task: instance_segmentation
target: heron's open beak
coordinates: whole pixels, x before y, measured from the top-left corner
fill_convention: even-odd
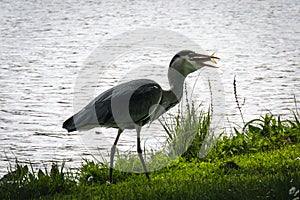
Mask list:
[[[212,55],[208,55],[195,53],[192,57],[191,59],[194,61],[196,61],[197,65],[204,66],[212,67],[214,68],[218,68],[218,66],[206,63],[204,62],[213,62],[211,63],[216,64],[218,63],[214,60],[217,59],[221,59],[219,58],[215,56],[214,57],[215,51]]]

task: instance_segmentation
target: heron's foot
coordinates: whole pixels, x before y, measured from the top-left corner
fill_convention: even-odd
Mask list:
[[[149,172],[145,172],[145,174],[148,180],[150,180]]]

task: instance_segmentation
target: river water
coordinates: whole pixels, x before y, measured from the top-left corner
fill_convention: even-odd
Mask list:
[[[208,1],[137,1],[133,0],[123,1],[89,1],[69,0],[60,2],[47,0],[12,1],[0,0],[0,7],[0,64],[0,176],[6,172],[9,163],[13,164],[15,158],[23,162],[30,162],[38,166],[56,161],[66,160],[68,167],[78,167],[84,158],[99,157],[100,153],[106,159],[117,130],[102,128],[68,134],[61,127],[63,121],[91,99],[91,95],[79,104],[72,100],[76,93],[76,81],[85,65],[97,49],[102,48],[102,44],[123,34],[146,28],[164,30],[179,34],[198,44],[206,52],[215,52],[220,57],[218,75],[221,80],[224,100],[224,110],[225,126],[241,125],[241,117],[236,105],[233,90],[233,80],[236,75],[238,98],[246,121],[269,112],[290,117],[295,106],[294,96],[299,102],[300,96],[300,2],[293,0],[265,0],[258,1],[246,0],[238,1],[230,0],[225,2],[220,0]],[[149,48],[141,48],[123,55],[114,61],[111,68],[95,83],[95,95],[121,81],[122,76],[142,64],[147,72],[147,65],[166,66],[177,50],[172,53]],[[151,149],[159,148],[159,144],[165,140],[165,135],[158,123],[154,123],[152,129],[144,134],[144,143]],[[134,148],[135,142],[135,132],[130,130],[121,135],[119,148],[126,150]],[[194,92],[198,99],[209,104],[209,91],[207,91],[207,80],[202,77],[205,87],[200,86]],[[152,77],[166,78],[166,68],[157,67],[150,70]],[[198,73],[186,81],[193,84],[193,78],[198,78]],[[184,40],[178,39],[172,43],[184,44]],[[136,73],[131,78],[138,78],[142,74]]]

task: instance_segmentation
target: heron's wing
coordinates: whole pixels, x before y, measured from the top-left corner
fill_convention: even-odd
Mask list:
[[[157,106],[161,98],[162,94],[162,90],[160,86],[155,82],[151,80],[145,79],[139,79],[122,84],[117,86],[113,88],[112,93],[102,100],[96,102],[96,110],[98,114],[104,101],[110,101],[110,110],[111,118],[114,122],[117,127],[126,128],[134,128],[134,124],[143,125],[148,122],[151,114],[155,110],[155,106]]]
[[[75,131],[81,129],[89,129],[97,126],[100,124],[104,124],[110,121],[112,121],[111,119],[110,104],[108,100],[103,100],[107,97],[111,95],[112,91],[111,89],[103,93],[93,100],[86,106],[77,113],[68,119],[63,123],[63,128],[67,129],[70,132]]]
[[[173,107],[180,102],[180,97],[178,97],[174,94],[172,90],[168,90],[170,91],[163,91],[161,101],[160,100],[159,105],[156,109],[151,118],[151,121],[153,121],[159,118],[160,116]]]
[[[143,125],[147,123],[150,119],[157,108],[162,97],[162,93],[163,91],[160,86],[156,83],[148,83],[136,89],[130,99],[129,106],[129,112],[132,119],[136,124]]]
[[[148,122],[151,114],[155,110],[154,106],[158,104],[162,95],[162,89],[155,81],[145,79],[136,80],[127,82],[114,87],[104,92],[98,96],[79,112],[69,119],[69,127],[73,126],[74,130],[85,128],[91,128],[99,125],[107,127],[124,128],[133,128],[134,123],[142,125]]]

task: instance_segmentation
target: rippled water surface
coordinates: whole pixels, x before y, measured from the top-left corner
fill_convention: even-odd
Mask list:
[[[76,78],[94,50],[106,41],[126,32],[142,28],[157,28],[174,31],[183,35],[198,44],[207,52],[217,51],[216,55],[221,58],[218,71],[224,88],[226,121],[233,123],[240,123],[241,119],[235,102],[232,83],[235,75],[237,80],[237,90],[241,103],[245,97],[245,103],[242,109],[246,120],[253,118],[270,111],[275,114],[291,116],[291,109],[295,109],[294,95],[299,102],[300,74],[300,23],[300,2],[295,0],[277,1],[224,1],[219,0],[209,1],[119,1],[103,2],[94,0],[86,1],[72,0],[59,2],[49,1],[17,1],[0,1],[0,87],[0,175],[6,172],[6,166],[17,157],[21,161],[29,161],[38,165],[55,161],[67,160],[67,166],[78,167],[84,157],[91,158],[91,154],[102,153],[105,158],[116,135],[116,130],[99,128],[91,131],[68,134],[61,127],[63,121],[74,113],[82,105],[73,105],[73,101]],[[169,54],[162,51],[147,49],[141,49],[125,54],[112,62],[111,68],[103,74],[95,84],[95,95],[121,81],[129,73],[132,79],[142,74],[132,74],[130,70],[143,65],[147,71],[147,64],[154,64],[168,66],[168,62],[176,52]],[[145,133],[143,137],[150,148],[156,148],[156,141],[163,142],[165,135],[158,123],[154,123],[151,130]],[[120,148],[129,149],[135,145],[135,131],[126,131],[120,140]],[[166,83],[166,68],[157,67],[150,70],[150,75],[163,79],[162,83]],[[209,102],[209,93],[205,87],[194,92],[201,101]],[[193,76],[186,82],[193,82]],[[185,44],[178,40],[178,44]]]

